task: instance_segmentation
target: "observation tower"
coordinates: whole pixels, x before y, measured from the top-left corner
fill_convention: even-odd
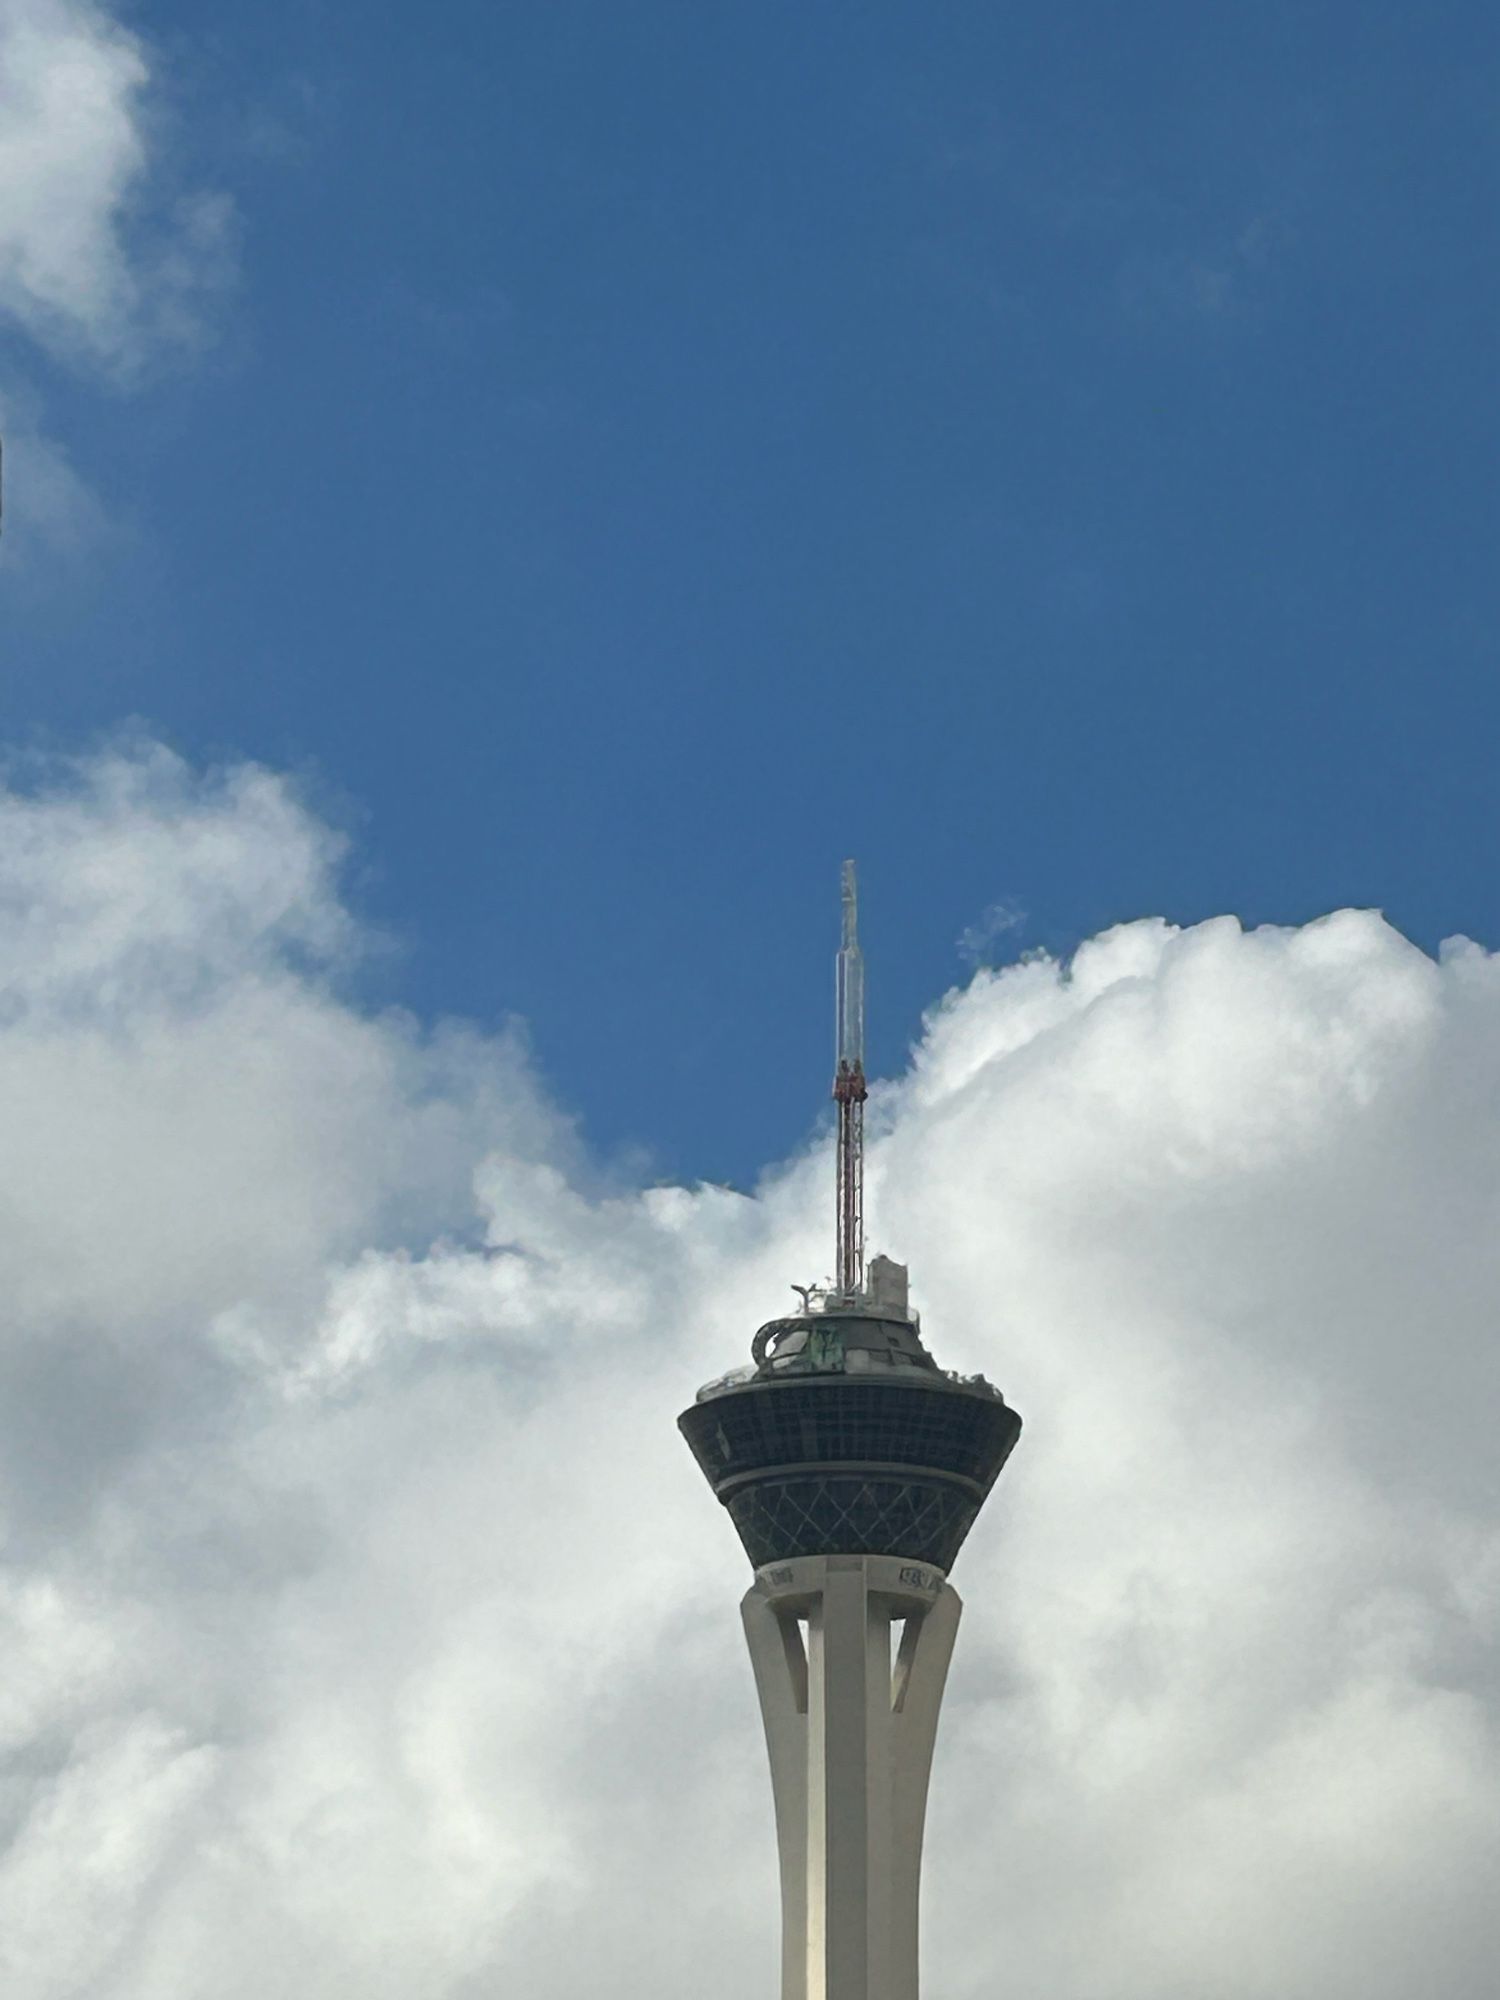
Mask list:
[[[937,1367],[907,1301],[907,1269],[879,1255],[865,1268],[863,1233],[863,981],[853,863],[845,863],[837,991],[836,1277],[823,1287],[800,1288],[803,1310],[761,1326],[751,1345],[751,1365],[708,1384],[678,1421],[696,1460],[730,1517],[756,1573],[741,1606],[770,1756],[782,1889],[782,2000],[917,2000],[919,1876],[928,1784],[939,1711],[962,1604],[947,1573],[1021,1431],[1021,1419],[982,1377],[960,1378]]]

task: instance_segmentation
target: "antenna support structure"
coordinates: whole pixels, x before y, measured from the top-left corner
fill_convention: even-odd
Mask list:
[[[857,880],[854,860],[845,860],[842,871],[842,933],[836,964],[836,1062],[832,1093],[837,1109],[836,1293],[852,1301],[864,1293],[864,1105],[868,1094],[864,1068],[864,964],[858,938]]]
[[[883,1255],[865,1264],[863,1230],[864,985],[853,862],[843,864],[834,1097],[838,1110],[836,1277],[825,1287],[799,1287],[799,1309],[759,1327],[745,1366],[708,1383],[678,1420],[683,1437],[737,1533],[755,1574],[741,1608],[769,1756],[782,1889],[781,2000],[918,2000],[918,1903],[926,1801],[943,1691],[962,1606],[947,1573],[1020,1434],[1021,1418],[986,1379],[942,1371],[923,1342],[904,1267]]]

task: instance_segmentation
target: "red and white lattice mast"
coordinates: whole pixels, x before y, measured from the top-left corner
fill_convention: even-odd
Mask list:
[[[836,1066],[832,1094],[838,1108],[836,1295],[854,1299],[864,1292],[863,1118],[867,1089],[864,1067],[864,967],[858,939],[857,883],[854,861],[845,860],[842,872],[842,931],[836,978]]]

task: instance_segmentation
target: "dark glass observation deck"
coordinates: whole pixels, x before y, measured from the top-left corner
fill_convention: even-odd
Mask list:
[[[1020,1434],[1021,1419],[983,1377],[961,1378],[941,1371],[925,1349],[913,1318],[895,1301],[865,1294],[767,1324],[754,1338],[752,1368],[708,1384],[678,1423],[755,1567],[806,1555],[875,1554],[904,1557],[948,1570]]]

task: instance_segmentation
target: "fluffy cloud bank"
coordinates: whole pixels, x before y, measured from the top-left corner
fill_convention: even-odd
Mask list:
[[[338,842],[273,775],[247,769],[204,779],[148,749],[81,765],[0,796],[0,1639],[0,1985],[9,2000],[293,1999],[764,1995],[775,1989],[775,1877],[768,1787],[735,1614],[744,1558],[672,1430],[675,1412],[822,1263],[821,1158],[778,1167],[756,1192],[621,1188],[599,1175],[530,1073],[521,1043],[361,1011],[346,980],[361,938],[337,899]],[[1370,914],[1343,913],[1295,932],[1130,924],[1053,963],[982,974],[935,1009],[908,1073],[877,1096],[873,1205],[878,1242],[909,1259],[939,1358],[996,1378],[1028,1419],[1021,1447],[958,1566],[968,1606],[939,1753],[927,1859],[927,1985],[955,2000],[1011,1991],[1097,2000],[1372,2000],[1490,1993],[1500,1839],[1500,1524],[1493,1433],[1500,1165],[1500,972],[1470,945],[1431,962]]]

